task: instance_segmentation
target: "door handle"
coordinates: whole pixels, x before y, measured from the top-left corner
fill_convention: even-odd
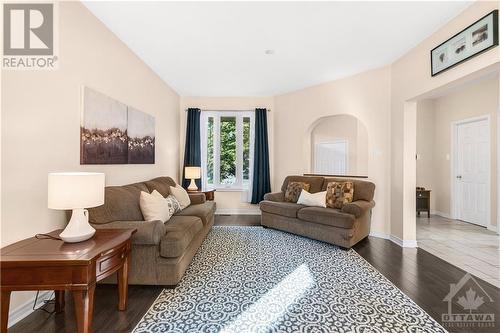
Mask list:
[[[462,176],[461,175],[457,175],[456,178],[458,179],[462,179]]]

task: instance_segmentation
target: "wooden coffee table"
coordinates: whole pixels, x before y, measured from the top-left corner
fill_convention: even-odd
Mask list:
[[[77,333],[92,332],[93,302],[96,282],[105,278],[116,272],[118,273],[118,310],[126,310],[128,286],[128,276],[130,261],[129,257],[131,249],[131,237],[136,229],[102,229],[96,231],[95,236],[87,241],[76,243],[65,243],[59,240],[30,238],[10,245],[0,250],[1,290],[1,333],[7,332],[10,297],[11,291],[30,290],[55,290],[56,312],[64,311],[64,294],[66,290],[72,292],[75,305]],[[58,236],[61,230],[56,230],[49,234],[53,236]]]

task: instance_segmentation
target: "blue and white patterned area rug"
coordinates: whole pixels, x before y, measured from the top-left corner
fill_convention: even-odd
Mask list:
[[[174,289],[164,289],[157,299],[135,328],[134,332],[334,332],[446,332],[439,324],[353,250],[347,251],[331,245],[275,230],[258,227],[235,227],[219,226],[213,228],[196,255],[180,284]]]

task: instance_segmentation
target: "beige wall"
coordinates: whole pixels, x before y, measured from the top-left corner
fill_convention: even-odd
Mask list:
[[[62,2],[59,8],[60,58],[59,69],[52,71],[2,71],[2,189],[1,246],[39,233],[47,232],[64,226],[64,212],[47,209],[47,173],[53,171],[97,171],[106,172],[106,184],[122,184],[143,180],[162,175],[177,177],[179,153],[179,96],[155,74],[111,32],[79,2]],[[156,117],[156,165],[80,166],[79,158],[80,91],[83,84]],[[12,310],[30,299],[31,293],[21,295],[15,292],[11,304]]]
[[[416,233],[415,226],[415,201],[416,169],[415,157],[416,149],[416,100],[423,98],[430,92],[470,80],[486,73],[497,70],[500,62],[500,48],[496,47],[434,77],[430,77],[430,50],[494,9],[498,9],[499,1],[477,1],[397,61],[391,65],[391,204],[391,235],[410,242],[415,240]]]
[[[497,74],[452,90],[448,92],[443,96],[419,102],[419,109],[417,113],[417,153],[422,155],[422,159],[417,162],[417,186],[421,183],[427,183],[432,190],[433,204],[432,209],[445,216],[451,216],[450,200],[451,196],[451,161],[452,157],[451,146],[451,128],[453,122],[475,117],[486,115],[490,116],[491,144],[491,184],[496,184],[497,174],[497,117],[499,98],[498,94],[499,78]],[[497,186],[491,186],[491,224],[496,226],[497,206]],[[429,158],[432,162],[428,163],[421,151],[426,151],[425,155],[432,154]],[[426,149],[419,150],[420,140]],[[427,106],[424,110],[420,110],[420,103]],[[428,136],[433,138],[431,142],[427,141]]]
[[[384,67],[343,79],[281,95],[275,97],[275,105],[274,120],[275,124],[274,143],[274,155],[275,167],[274,188],[279,188],[287,175],[311,172],[311,131],[315,125],[330,116],[343,114],[355,116],[366,126],[368,141],[368,154],[367,170],[369,178],[376,183],[377,187],[375,195],[376,206],[373,213],[372,232],[385,235],[389,232],[389,201],[390,131],[390,67]]]
[[[180,104],[180,127],[181,131],[180,146],[180,154],[179,167],[182,169],[184,157],[185,132],[186,128],[186,109],[192,107],[210,110],[253,110],[259,107],[270,109],[271,111],[267,113],[268,119],[268,129],[270,156],[270,166],[271,184],[273,184],[274,172],[274,113],[274,97],[182,97]],[[217,214],[259,214],[258,205],[252,205],[246,202],[247,195],[246,192],[236,191],[238,192],[218,190],[215,195],[217,203]]]

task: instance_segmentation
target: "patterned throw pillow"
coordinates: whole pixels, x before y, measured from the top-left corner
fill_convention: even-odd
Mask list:
[[[330,182],[327,186],[326,203],[327,207],[340,209],[346,204],[352,202],[353,198],[354,187],[352,182]]]
[[[172,216],[173,215],[176,213],[181,211],[180,204],[178,200],[172,195],[168,195],[165,199],[167,203],[170,215]]]
[[[311,185],[303,182],[289,182],[284,197],[286,202],[291,202],[295,203],[297,202],[301,192],[303,189],[307,191],[309,191]]]

